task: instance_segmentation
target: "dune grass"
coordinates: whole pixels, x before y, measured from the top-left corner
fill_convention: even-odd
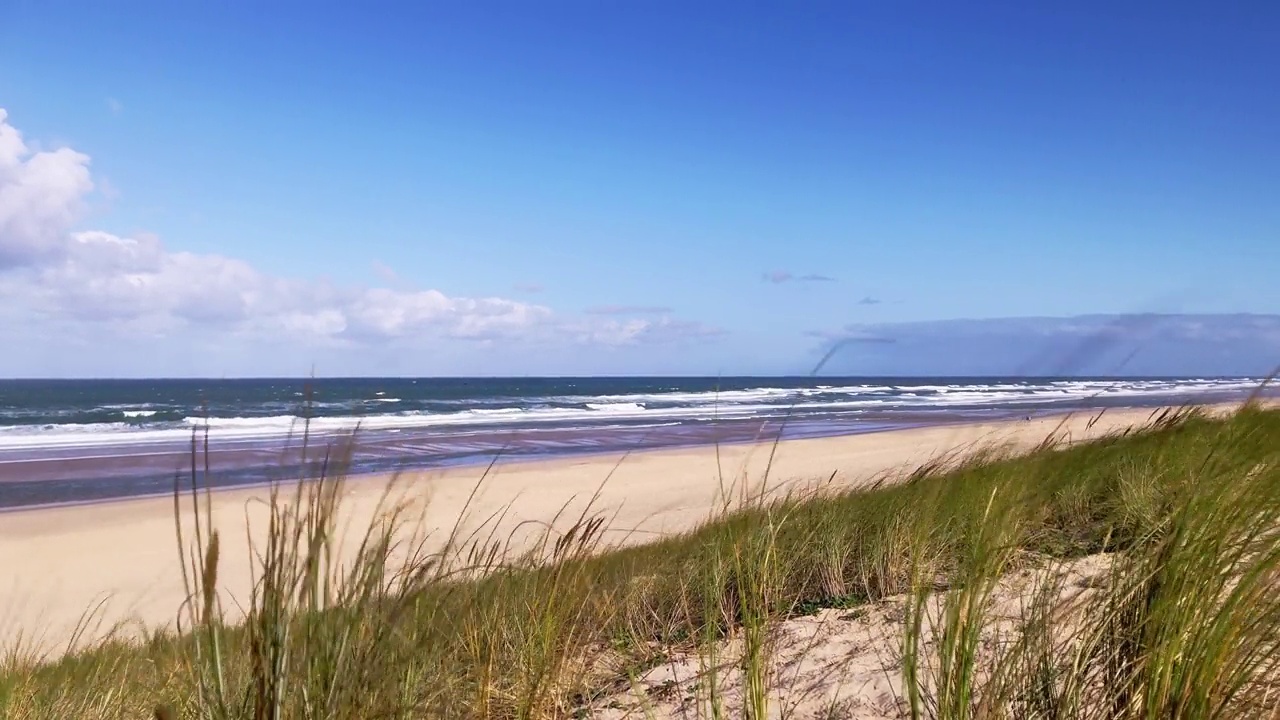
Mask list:
[[[643,673],[677,655],[696,656],[704,672],[694,692],[690,717],[783,717],[773,694],[782,677],[772,660],[777,623],[823,608],[852,608],[896,597],[905,604],[899,673],[903,716],[950,718],[1195,718],[1272,716],[1277,710],[1280,627],[1280,412],[1250,406],[1228,417],[1211,418],[1192,411],[1162,413],[1145,428],[1065,448],[1054,439],[1015,457],[994,449],[965,458],[951,458],[869,487],[836,492],[822,485],[778,496],[763,484],[741,492],[719,515],[689,533],[627,548],[605,542],[608,517],[587,513],[560,521],[520,542],[455,527],[444,543],[430,545],[411,511],[390,501],[351,556],[337,552],[334,522],[345,467],[340,453],[315,461],[301,481],[272,489],[269,540],[254,551],[254,591],[243,619],[231,621],[218,590],[220,545],[194,463],[189,487],[175,490],[176,534],[190,598],[181,610],[181,632],[109,640],[59,658],[0,658],[0,718],[532,718],[593,717],[636,688]],[[1035,575],[1020,616],[1012,621],[994,611],[997,588],[1012,572],[1031,569]],[[1068,586],[1052,568],[1098,554],[1107,558],[1108,573],[1084,592]],[[719,677],[730,666],[742,681],[735,699],[727,698]],[[643,704],[637,717],[660,712]]]

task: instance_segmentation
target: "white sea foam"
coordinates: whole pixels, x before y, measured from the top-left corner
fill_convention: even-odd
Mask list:
[[[355,429],[390,430],[441,427],[475,428],[477,432],[496,425],[557,427],[566,423],[610,424],[620,421],[666,424],[679,421],[776,416],[793,411],[799,413],[945,409],[961,407],[1044,405],[1086,401],[1096,396],[1111,400],[1221,393],[1244,393],[1257,387],[1258,380],[1075,380],[946,384],[866,384],[789,388],[765,387],[717,392],[676,391],[594,396],[573,395],[539,398],[537,402],[577,407],[475,407],[446,412],[415,411],[312,418],[308,430],[322,434],[348,432]],[[151,427],[125,422],[109,423],[0,426],[0,449],[73,447],[178,442],[189,439],[192,431],[207,428],[214,439],[231,441],[277,438],[301,432],[307,426],[299,416],[283,413],[259,417],[190,417],[166,427]],[[127,419],[152,417],[158,412],[144,404],[118,407]],[[485,404],[498,404],[499,399],[487,398]],[[401,402],[395,398],[377,398],[386,402]]]
[[[691,392],[678,391],[592,396],[560,396],[552,399],[563,402],[583,402],[587,404],[600,404],[633,403],[639,404],[658,403],[690,404],[755,402],[798,395],[802,389],[762,387],[742,390]]]
[[[223,441],[262,439],[300,434],[305,429],[314,434],[334,434],[358,430],[380,430],[583,421],[597,421],[601,418],[619,419],[649,417],[651,411],[637,405],[606,410],[563,408],[522,409],[518,408],[476,409],[447,413],[408,412],[404,413],[312,418],[309,422],[298,416],[284,415],[260,417],[209,418],[185,417],[184,427],[138,429],[125,423],[103,423],[49,426],[18,426],[0,427],[0,448],[47,448],[150,443],[181,442],[190,438],[192,431],[208,430],[212,438]],[[713,418],[716,410],[702,407],[666,408],[653,414],[655,420]],[[773,405],[736,406],[731,412],[719,411],[720,416],[747,416],[769,410]]]
[[[656,411],[663,408],[653,406],[714,406],[728,407],[756,403],[781,404],[834,401],[846,398],[887,397],[896,400],[917,395],[923,403],[959,404],[966,403],[987,404],[1007,402],[1025,403],[1031,397],[1038,401],[1054,397],[1083,399],[1102,394],[1134,396],[1246,391],[1257,386],[1258,380],[1217,380],[1195,379],[1186,381],[1174,380],[1067,380],[1040,382],[1006,382],[951,384],[906,383],[894,386],[875,384],[789,388],[764,387],[740,390],[691,392],[680,391],[591,396],[558,396],[545,399],[554,402],[584,402],[589,406],[616,404],[639,404]]]
[[[587,408],[594,411],[612,413],[637,413],[646,412],[647,408],[638,403],[630,402],[624,402],[620,403],[585,403]]]

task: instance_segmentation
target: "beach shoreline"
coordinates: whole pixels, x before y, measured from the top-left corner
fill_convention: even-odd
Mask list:
[[[988,447],[1028,450],[1056,432],[1065,443],[1095,438],[1144,424],[1160,410],[1145,407],[1020,420],[947,425],[853,435],[726,446],[671,449],[493,465],[490,473],[471,467],[402,475],[360,475],[346,480],[339,515],[344,538],[356,537],[386,509],[388,498],[413,509],[425,529],[445,534],[464,514],[471,520],[502,517],[486,527],[478,522],[463,523],[463,530],[503,537],[519,528],[544,527],[558,519],[594,512],[607,517],[606,543],[617,546],[642,542],[689,530],[731,505],[736,494],[767,479],[778,492],[828,483],[837,488],[855,487],[881,478],[897,478],[934,459]],[[44,648],[62,646],[76,627],[84,626],[82,640],[92,640],[115,628],[170,627],[184,598],[175,539],[175,510],[187,523],[193,507],[190,497],[178,503],[170,496],[24,510],[0,515],[0,565],[9,569],[7,585],[0,588],[0,648],[21,644]],[[220,589],[225,607],[241,607],[251,588],[251,544],[260,542],[265,524],[267,487],[228,488],[210,495],[208,509],[223,539]],[[85,622],[86,609],[95,609],[92,620]],[[1211,410],[1237,406],[1206,406]]]
[[[625,455],[697,450],[712,451],[716,448],[735,448],[808,440],[837,439],[941,427],[1013,422],[1018,418],[1002,417],[979,421],[963,417],[941,417],[927,422],[906,422],[890,425],[839,426],[840,428],[781,437],[761,435],[753,439],[734,439],[718,441],[697,440],[629,449],[599,450],[595,449],[573,450],[553,455],[538,456],[475,455],[453,462],[437,465],[407,465],[397,470],[370,472],[353,472],[343,475],[346,482],[380,481],[396,475],[429,475],[439,473],[461,473],[483,469],[493,463],[507,469],[537,468],[560,462],[604,462]],[[171,500],[173,493],[171,489],[152,493],[72,500],[42,504],[0,506],[0,516],[45,510],[159,499]],[[261,491],[281,484],[290,485],[296,480],[275,478],[223,484],[215,483],[208,489],[216,494],[240,491]],[[1081,411],[1037,412],[1036,418],[1064,417],[1082,412]],[[191,472],[189,468],[178,472],[182,490],[189,492]],[[345,441],[334,436],[320,446],[332,449],[340,448]],[[218,451],[209,453],[215,458],[211,471],[216,479],[220,473],[217,462]]]
[[[0,508],[47,507],[121,498],[170,495],[177,476],[189,476],[193,444],[209,442],[217,484],[248,487],[298,475],[304,434],[313,449],[357,432],[349,470],[352,474],[385,474],[484,465],[497,456],[505,463],[659,449],[738,444],[763,440],[837,436],[903,428],[1099,410],[1104,407],[1144,407],[1239,400],[1258,386],[1249,379],[850,378],[798,378],[573,379],[425,381],[392,378],[318,381],[314,399],[297,392],[296,381],[140,381],[125,385],[106,381],[0,384]]]

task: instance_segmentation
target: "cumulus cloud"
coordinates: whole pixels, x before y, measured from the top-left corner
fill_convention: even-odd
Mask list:
[[[99,231],[71,233],[56,257],[0,276],[0,293],[23,299],[35,310],[57,318],[126,324],[158,332],[189,325],[211,326],[249,334],[287,334],[336,341],[377,341],[423,335],[477,339],[521,334],[549,320],[552,312],[545,307],[499,298],[456,298],[434,290],[338,287],[322,282],[287,279],[262,273],[244,261],[219,255],[169,251],[157,237],[145,236],[126,238]]]
[[[33,151],[25,142],[21,133],[7,121],[7,112],[0,108],[0,271],[44,261],[59,255],[67,245],[66,233],[80,215],[87,195],[94,188],[90,173],[88,156],[67,148],[41,152]]]
[[[775,270],[762,274],[762,280],[775,284],[782,284],[790,282],[836,282],[836,278],[820,274],[806,274],[798,276],[789,271],[781,270]]]
[[[611,346],[682,341],[715,336],[719,331],[699,323],[669,318],[560,318],[543,305],[498,297],[454,297],[433,289],[410,289],[390,267],[375,262],[373,271],[394,288],[337,285],[326,281],[284,277],[262,272],[244,260],[218,254],[186,252],[168,247],[160,238],[145,234],[123,236],[98,230],[76,229],[93,186],[88,156],[70,149],[36,152],[0,109],[0,305],[11,316],[91,325],[97,332],[106,327],[147,336],[163,336],[186,329],[269,339],[302,339],[329,346],[362,345],[437,338],[479,341],[502,339],[593,343]],[[668,308],[603,306],[599,315],[664,314]],[[541,286],[525,285],[524,292],[537,292]]]

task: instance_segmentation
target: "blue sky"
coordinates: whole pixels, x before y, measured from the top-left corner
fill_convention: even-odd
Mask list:
[[[0,5],[0,103],[9,133],[9,165],[0,142],[0,259],[0,329],[17,342],[0,360],[6,375],[185,375],[366,374],[788,373],[806,371],[833,341],[937,328],[937,321],[1137,313],[1214,314],[1207,326],[1239,340],[1237,313],[1280,315],[1280,84],[1280,7],[1273,3],[1075,3],[1048,11],[1026,3],[808,3],[532,3],[372,4],[362,10],[330,3],[18,3]],[[954,370],[1004,372],[1011,343],[879,343],[880,353],[844,352],[834,365],[847,372],[948,371],[948,350],[965,349]],[[1227,363],[1193,352],[1195,372],[1266,367],[1280,359],[1278,321],[1252,334]]]

